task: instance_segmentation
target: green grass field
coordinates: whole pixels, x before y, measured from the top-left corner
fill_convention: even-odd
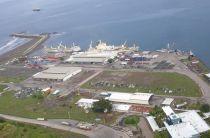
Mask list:
[[[1,120],[0,125],[0,137],[3,138],[85,138],[87,137],[79,134],[63,131],[53,129],[49,128],[45,128],[40,126],[26,124],[9,121],[7,121]]]
[[[70,114],[70,118],[76,120],[90,122],[95,122],[96,117],[97,118],[101,118],[101,122],[99,123],[109,124],[113,122],[113,120],[115,120],[117,116],[117,114],[115,114],[106,120],[103,119],[105,114],[95,113],[91,111],[89,113],[85,113],[84,109],[79,108],[75,105],[76,101],[82,97],[78,96],[75,96],[72,101],[68,100],[65,100],[57,101],[54,99],[49,99],[49,96],[44,99],[39,99],[31,97],[26,98],[22,99],[18,99],[14,97],[13,92],[5,92],[0,98],[0,113],[5,114],[12,115],[29,118],[37,118],[41,117],[49,119],[68,119]]]
[[[137,126],[137,124],[138,124],[140,120],[139,116],[131,115],[133,116],[129,116],[125,118],[124,119],[124,124],[129,125]]]
[[[159,95],[165,95],[182,96],[195,97],[199,97],[202,95],[199,87],[193,80],[188,77],[187,76],[176,73],[153,72],[124,72],[110,71],[106,71],[101,74],[83,85],[82,88],[93,89],[110,91],[129,92],[150,92]],[[99,87],[95,85],[98,82],[108,82],[109,84],[104,86],[104,85]],[[132,87],[124,86],[126,85],[132,85],[133,83],[136,87]],[[125,84],[125,85],[120,87],[120,84]],[[172,93],[168,93],[171,89]]]
[[[24,76],[12,77],[8,77],[0,76],[0,82],[7,83],[13,82],[14,83],[18,83],[26,79],[26,77]]]

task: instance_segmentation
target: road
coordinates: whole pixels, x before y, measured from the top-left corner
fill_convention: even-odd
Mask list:
[[[71,93],[73,93],[71,92],[77,89],[81,87],[79,86],[81,86],[90,80],[98,75],[102,72],[104,71],[102,70],[96,70],[96,72],[92,75],[87,78],[81,82],[79,83],[75,86],[74,87],[73,89],[69,90],[61,95],[60,97],[64,97],[70,94]]]
[[[167,72],[175,72],[185,75],[189,77],[196,82],[199,86],[203,95],[203,97],[209,104],[210,102],[210,86],[196,74],[191,71],[187,70],[170,70]]]
[[[118,131],[115,130],[109,127],[102,125],[99,124],[97,127],[90,131],[87,131],[79,129],[75,127],[71,127],[67,126],[61,124],[62,121],[49,120],[45,121],[39,121],[35,119],[24,118],[8,115],[0,114],[0,117],[5,119],[14,121],[19,122],[25,123],[38,125],[52,128],[60,130],[68,131],[80,134],[87,136],[91,138],[129,138],[125,133]],[[73,123],[77,122],[79,121],[72,120]]]

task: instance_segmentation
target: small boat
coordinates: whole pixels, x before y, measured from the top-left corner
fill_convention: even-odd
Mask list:
[[[41,9],[39,8],[34,8],[33,11],[36,12],[41,11]]]

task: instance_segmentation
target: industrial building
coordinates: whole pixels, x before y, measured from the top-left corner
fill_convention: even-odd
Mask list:
[[[150,104],[149,102],[151,98],[154,95],[150,93],[128,93],[112,92],[106,92],[110,94],[110,96],[106,98],[109,100],[113,102],[121,103],[125,103],[138,104],[148,105]]]
[[[197,138],[201,135],[199,134],[207,131],[210,130],[209,126],[208,125],[200,116],[197,112],[193,110],[176,114],[169,106],[168,106],[161,107],[165,113],[167,117],[166,121],[164,123],[166,127],[167,130],[172,138]]]
[[[67,80],[73,76],[81,72],[82,70],[82,68],[78,67],[64,67],[59,66],[55,67],[51,67],[48,69],[41,72],[37,73],[36,74],[32,76],[34,80],[47,81],[57,81],[62,82]]]
[[[90,108],[93,106],[93,103],[98,101],[100,100],[94,99],[88,99],[82,98],[74,104],[76,104],[76,105],[85,109]]]

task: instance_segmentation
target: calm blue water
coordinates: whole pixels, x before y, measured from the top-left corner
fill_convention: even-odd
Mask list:
[[[20,32],[25,31],[30,33],[53,32],[59,32],[59,34],[51,38],[48,42],[48,44],[62,42],[68,44],[75,42],[79,44],[84,48],[88,47],[91,40],[95,41],[100,39],[115,44],[123,43],[126,39],[130,43],[135,43],[140,44],[141,48],[145,50],[153,50],[165,47],[168,42],[176,42],[176,48],[187,50],[193,50],[195,54],[201,57],[210,67],[210,1],[208,0],[150,0],[0,0],[0,46],[3,46],[9,42],[11,38],[7,36],[13,32]],[[32,8],[41,8],[41,12],[33,12]]]

